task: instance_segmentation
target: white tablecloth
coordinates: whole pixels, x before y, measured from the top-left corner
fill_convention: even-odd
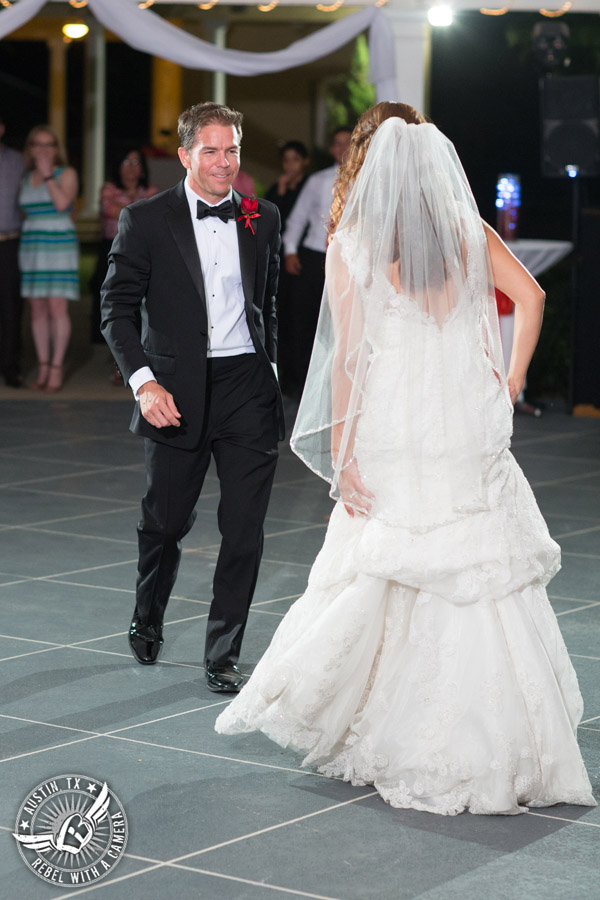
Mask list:
[[[518,259],[522,262],[532,275],[536,277],[550,268],[570,253],[573,248],[573,244],[567,241],[528,239],[521,239],[507,243],[510,249]]]

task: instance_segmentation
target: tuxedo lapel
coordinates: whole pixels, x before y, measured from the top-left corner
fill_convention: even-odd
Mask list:
[[[233,200],[235,211],[239,250],[242,284],[247,310],[250,314],[254,300],[256,265],[256,247],[257,235],[252,233],[251,229],[247,227],[245,217],[238,221],[241,214],[241,209],[240,205],[241,195],[233,190]],[[254,232],[261,226],[256,224],[257,220],[253,219]]]
[[[206,297],[203,277],[190,210],[184,188],[184,182],[182,181],[172,189],[172,196],[170,200],[170,208],[167,214],[167,221],[182,257],[200,297],[206,315]]]

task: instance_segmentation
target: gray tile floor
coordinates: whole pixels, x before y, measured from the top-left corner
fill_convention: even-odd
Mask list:
[[[299,769],[299,758],[256,735],[230,738],[214,734],[214,719],[227,701],[207,691],[200,662],[218,538],[215,522],[218,483],[211,475],[199,504],[199,519],[186,542],[181,571],[169,608],[165,652],[158,667],[136,666],[126,646],[125,631],[132,607],[136,559],[135,525],[144,484],[140,441],[127,433],[130,402],[86,401],[64,393],[58,398],[21,402],[0,398],[0,593],[2,616],[0,631],[0,794],[0,894],[12,898],[72,897],[95,890],[101,898],[217,898],[221,900],[263,900],[280,897],[397,900],[403,898],[512,900],[526,895],[552,900],[600,897],[600,811],[561,806],[511,818],[462,815],[453,819],[389,808],[370,788],[357,788]],[[596,790],[600,794],[600,423],[548,412],[541,420],[517,419],[514,450],[533,486],[551,530],[563,547],[563,568],[549,588],[587,705],[579,741]],[[125,807],[131,829],[127,853],[113,874],[93,888],[63,890],[38,880],[21,862],[12,833],[18,808],[28,792],[44,779],[71,771],[105,779]],[[250,672],[290,603],[303,591],[310,565],[321,544],[331,506],[324,487],[284,447],[267,523],[264,562],[244,644],[243,665]]]

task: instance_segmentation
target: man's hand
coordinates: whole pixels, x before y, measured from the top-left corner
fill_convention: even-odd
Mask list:
[[[181,415],[177,409],[171,394],[155,381],[147,381],[138,390],[141,414],[152,425],[158,428],[170,426],[179,427]]]
[[[298,255],[293,253],[285,255],[285,268],[287,273],[293,275],[300,275],[302,268]]]
[[[361,477],[356,459],[354,457],[349,464],[339,473],[339,485],[341,498],[347,512],[353,518],[356,511],[360,515],[367,515],[371,508],[372,504],[370,500],[374,499],[374,494],[367,489],[363,483]]]
[[[288,173],[282,173],[279,177],[277,183],[277,191],[279,196],[283,196],[287,192],[292,175]]]

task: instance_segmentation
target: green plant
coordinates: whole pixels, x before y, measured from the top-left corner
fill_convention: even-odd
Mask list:
[[[363,112],[375,103],[375,88],[368,79],[369,67],[369,53],[367,41],[364,35],[359,35],[356,40],[354,52],[349,74],[335,77],[329,83],[329,93],[327,99],[327,114],[328,132],[332,133],[336,128],[346,126],[352,127]]]

